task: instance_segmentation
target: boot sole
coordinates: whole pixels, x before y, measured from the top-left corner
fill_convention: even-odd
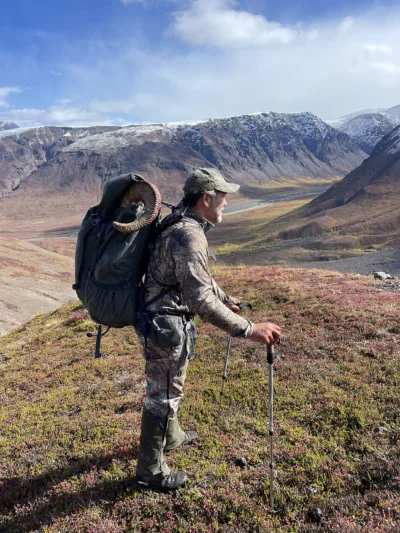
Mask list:
[[[188,481],[187,479],[182,485],[181,485],[174,487],[168,487],[156,486],[150,483],[139,480],[136,480],[136,483],[140,489],[145,490],[150,490],[162,492],[164,493],[172,491],[175,491],[185,487]]]

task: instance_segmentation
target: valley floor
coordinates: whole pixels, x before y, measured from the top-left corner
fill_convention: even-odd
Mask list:
[[[313,268],[325,270],[331,270],[344,273],[362,274],[366,275],[371,274],[375,271],[383,271],[390,274],[395,277],[400,277],[400,248],[378,252],[368,252],[358,256],[346,258],[338,260],[322,261],[294,264],[289,265],[293,268]]]

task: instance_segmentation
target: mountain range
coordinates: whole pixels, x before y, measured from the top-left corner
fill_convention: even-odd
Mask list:
[[[400,105],[386,109],[365,110],[347,115],[335,120],[327,121],[327,123],[352,137],[362,150],[371,155],[373,150],[380,140],[395,127],[400,124]]]
[[[34,217],[39,203],[32,204],[32,195],[40,199],[41,211],[65,212],[67,204],[69,212],[82,213],[88,203],[97,201],[104,183],[114,176],[133,171],[142,174],[159,186],[167,200],[178,200],[184,179],[194,167],[214,166],[223,170],[228,179],[234,180],[244,186],[261,186],[275,180],[279,185],[282,181],[303,178],[332,178],[342,177],[361,163],[367,156],[349,136],[331,127],[310,113],[285,114],[273,113],[261,113],[230,118],[181,123],[137,125],[122,127],[63,128],[51,127],[20,129],[0,132],[0,195],[9,196],[1,202],[2,212],[9,217],[18,209],[20,217]]]

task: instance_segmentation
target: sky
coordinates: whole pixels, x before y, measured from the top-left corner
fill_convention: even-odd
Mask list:
[[[400,104],[400,3],[395,0],[188,0],[28,0],[0,0],[0,121],[10,120],[22,127],[41,125],[77,126],[198,120],[269,111],[289,113],[309,111],[324,119],[331,119],[363,109],[386,108]]]

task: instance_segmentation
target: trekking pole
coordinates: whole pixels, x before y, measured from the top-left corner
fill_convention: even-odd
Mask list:
[[[217,417],[217,424],[219,425],[220,416],[222,408],[222,399],[224,395],[224,391],[225,383],[227,379],[227,371],[229,359],[231,351],[232,336],[229,333],[225,359],[224,368],[222,379],[222,384],[220,394],[219,403],[219,407]],[[246,308],[252,309],[252,305],[247,302],[243,301],[237,304],[241,311]]]
[[[97,333],[90,333],[90,332],[85,335],[90,338],[95,337],[96,339],[95,353],[94,357],[96,358],[100,358],[101,356],[100,348],[101,344],[101,338],[107,334],[107,332],[112,328],[108,327],[107,327],[106,331],[102,333],[102,325],[100,324],[97,329]]]
[[[270,447],[269,468],[270,466],[270,511],[274,514],[274,501],[273,484],[274,474],[273,470],[274,466],[273,457],[273,435],[274,431],[273,408],[273,392],[274,372],[274,368],[273,368],[275,352],[274,344],[267,344],[267,359],[269,367],[269,425]]]
[[[227,373],[228,363],[230,355],[231,349],[232,336],[230,335],[229,334],[228,339],[226,354],[222,381],[221,392],[220,390],[219,408],[217,418],[217,424],[219,425],[220,416],[222,407],[222,399],[224,394],[224,390],[225,384],[227,377]]]

